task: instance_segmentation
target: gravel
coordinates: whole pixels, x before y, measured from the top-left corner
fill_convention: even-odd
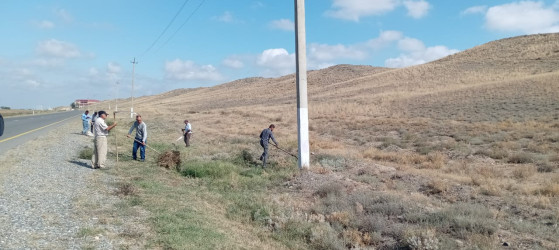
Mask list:
[[[76,120],[7,152],[0,157],[0,167],[1,171],[0,186],[0,249],[76,249],[87,248],[108,249],[121,248],[123,240],[117,236],[122,232],[130,232],[131,229],[121,222],[117,223],[113,220],[100,221],[99,211],[103,210],[110,214],[115,212],[109,208],[121,200],[112,194],[116,180],[104,170],[94,170],[90,168],[90,161],[79,159],[77,154],[86,146],[92,147],[92,138],[79,134],[80,123]],[[113,163],[109,160],[107,165],[111,167]]]

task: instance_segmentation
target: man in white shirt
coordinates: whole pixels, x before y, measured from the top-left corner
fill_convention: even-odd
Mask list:
[[[94,152],[92,156],[92,169],[101,168],[105,168],[105,164],[107,152],[107,138],[109,131],[117,125],[116,120],[113,125],[109,126],[104,122],[108,114],[104,111],[99,111],[98,116],[95,121],[94,126]]]
[[[182,129],[184,140],[186,147],[189,147],[190,145],[190,141],[192,133],[191,125],[188,120],[186,120],[184,121],[185,125],[185,127],[186,128]]]

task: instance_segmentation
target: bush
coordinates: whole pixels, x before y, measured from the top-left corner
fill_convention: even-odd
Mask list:
[[[317,190],[314,194],[322,198],[326,197],[330,195],[336,196],[340,196],[345,189],[341,184],[337,183],[325,183],[317,189]]]
[[[431,214],[426,214],[420,213],[407,216],[407,220],[413,223],[426,223],[434,227],[440,231],[446,233],[465,239],[471,234],[492,235],[497,231],[498,227],[497,222],[493,219],[493,215],[489,209],[481,205],[462,203],[457,203],[448,208],[442,210]]]
[[[81,159],[90,160],[92,158],[93,152],[93,148],[87,147],[87,146],[79,152],[79,156],[77,156]]]
[[[532,157],[529,153],[521,152],[519,153],[517,153],[509,157],[507,161],[509,163],[514,163],[518,164],[529,163],[533,162]]]
[[[182,164],[181,169],[181,173],[186,176],[197,178],[219,178],[230,175],[237,167],[233,164],[229,162],[218,161],[206,162],[202,162],[196,161],[194,162],[189,162]]]

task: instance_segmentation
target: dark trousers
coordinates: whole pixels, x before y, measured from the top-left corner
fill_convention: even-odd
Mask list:
[[[191,133],[185,133],[183,137],[184,137],[184,141],[187,148],[188,147],[190,146]]]
[[[133,146],[132,157],[135,161],[137,158],[137,153],[138,147],[140,150],[140,156],[142,160],[145,160],[145,145],[142,145],[141,141],[143,140],[141,139],[135,138],[135,140]],[[138,142],[139,141],[141,142]]]
[[[260,143],[264,150],[260,158],[261,161],[262,159],[262,167],[265,169],[268,156],[268,145],[269,145],[267,141],[265,141],[261,140]]]

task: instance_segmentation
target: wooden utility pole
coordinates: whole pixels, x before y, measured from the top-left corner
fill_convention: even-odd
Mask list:
[[[134,109],[133,111],[134,105],[134,81],[135,69],[135,65],[139,63],[137,62],[134,57],[134,60],[130,62],[133,64],[132,85],[131,94],[131,116],[129,117],[133,118],[134,114]]]
[[[308,169],[310,166],[310,149],[309,142],[308,119],[307,83],[306,46],[305,15],[305,4],[304,0],[295,0],[295,27],[296,49],[296,76],[298,119],[298,144],[299,150],[298,165],[300,169]]]

